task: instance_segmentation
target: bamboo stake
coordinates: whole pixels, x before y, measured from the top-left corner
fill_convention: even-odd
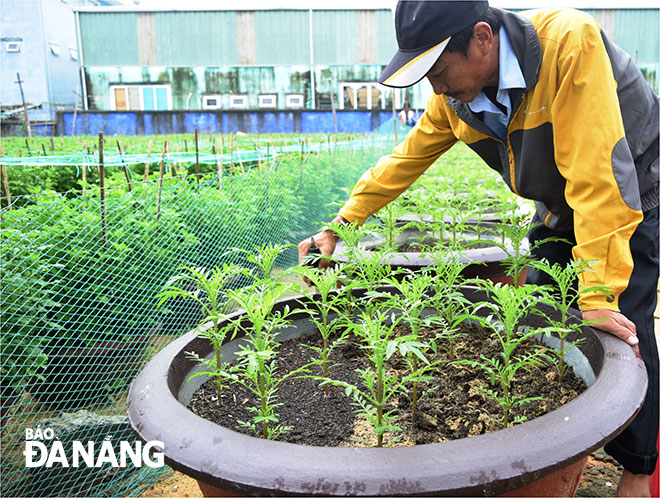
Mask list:
[[[304,141],[300,140],[302,141],[299,141],[300,148],[299,155],[299,185],[298,190],[301,190],[302,186],[303,170],[303,165],[304,145]]]
[[[31,156],[31,152],[29,144],[29,141],[26,137],[25,142],[27,150],[28,156]]]
[[[54,138],[51,135],[50,139],[51,147],[51,151],[54,152],[55,150]]]
[[[220,154],[218,154],[218,150],[221,150],[221,148],[219,149],[217,145],[218,145],[217,140],[214,146],[214,153],[216,156],[216,161],[218,181],[218,188],[221,193],[222,189],[222,180],[223,172],[222,163],[222,159]]]
[[[266,170],[269,170],[270,168],[270,154],[269,150],[270,146],[270,143],[267,143],[266,160]]]
[[[102,227],[104,246],[107,250],[107,223],[106,216],[105,193],[105,180],[104,175],[105,171],[104,162],[104,136],[103,132],[99,132],[99,173],[100,195],[101,207]]]
[[[172,164],[171,177],[174,178],[175,176],[180,179],[179,170],[183,168],[179,159],[179,143],[175,144],[176,162],[172,160]]]
[[[127,183],[129,193],[130,192],[132,191],[132,185],[130,177],[130,174],[128,169],[124,162],[123,156],[123,152],[120,144],[118,140],[116,140],[116,144],[119,152],[123,167]]]
[[[257,144],[255,150],[257,154],[258,162],[258,169],[261,173],[262,169],[261,152],[261,147],[260,143],[259,134],[257,137]]]
[[[233,207],[233,179],[234,169],[233,146],[233,141],[231,135],[230,136],[230,158],[231,156],[230,163],[230,211]]]
[[[151,139],[148,142],[148,152],[147,150],[148,157],[146,162],[145,165],[144,180],[147,181],[148,179],[150,163],[150,156],[152,152],[152,147],[153,143]]]
[[[43,143],[41,144],[42,148],[42,149],[44,156],[47,156],[48,155],[46,151],[45,144]]]
[[[196,164],[195,168],[196,180],[198,187],[200,182],[199,160],[198,134],[198,130],[196,126],[195,128],[195,150]]]
[[[238,144],[238,140],[236,139],[235,138],[236,143],[236,147],[237,155],[239,163],[241,173],[243,173],[245,171],[241,158],[241,151]]]
[[[86,146],[86,141],[83,141],[83,154],[82,175],[82,192],[83,196],[84,196],[86,189],[86,164],[87,156],[85,155],[84,154]]]
[[[159,179],[158,190],[156,211],[156,232],[157,232],[160,213],[161,196],[162,190],[162,185],[164,173],[164,165],[167,148],[168,144],[166,139],[163,146],[162,158],[161,156]]]
[[[6,165],[2,164],[0,167],[0,172],[2,175],[3,185],[7,199],[7,206],[8,210],[12,211],[12,206],[10,190],[8,180]],[[3,156],[4,158],[4,153]]]

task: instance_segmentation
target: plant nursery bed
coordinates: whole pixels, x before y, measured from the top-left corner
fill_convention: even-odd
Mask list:
[[[483,389],[492,389],[489,375],[478,369],[450,362],[447,351],[429,355],[429,361],[443,360],[431,373],[432,379],[419,387],[420,398],[416,415],[412,416],[410,397],[401,397],[397,406],[389,406],[398,417],[396,424],[406,437],[386,436],[385,445],[406,446],[434,443],[474,436],[497,430],[501,427],[502,411],[498,404],[483,393]],[[278,390],[278,411],[280,424],[291,427],[289,431],[279,436],[279,440],[298,444],[318,446],[374,446],[376,438],[368,423],[354,415],[351,400],[340,387],[330,385],[326,396],[319,380],[311,378],[292,378],[285,381]],[[556,382],[554,366],[542,366],[531,370],[520,370],[514,379],[512,391],[519,396],[544,398],[518,406],[511,417],[520,416],[530,420],[551,411],[575,398],[587,388],[570,369],[561,385]],[[222,403],[218,405],[215,381],[211,378],[194,395],[188,407],[197,415],[232,430],[249,435],[255,435],[252,430],[241,425],[237,421],[250,421],[252,416],[245,407],[258,406],[257,397],[239,385],[227,385],[223,388]],[[360,383],[358,370],[368,368],[363,352],[357,343],[348,342],[334,350],[334,364],[328,377],[355,385]],[[319,335],[308,335],[286,341],[278,348],[278,374],[283,375],[310,362],[315,354],[305,345],[320,346],[322,341]],[[466,360],[478,360],[482,354],[488,357],[497,356],[497,344],[490,338],[487,330],[477,325],[468,325],[461,330],[464,335],[456,340],[457,357]],[[406,367],[404,360],[389,363],[388,368],[403,371]],[[533,343],[522,348],[522,355],[541,345]],[[319,367],[311,367],[310,375],[320,375]],[[422,331],[429,336],[435,335],[434,329],[428,328]],[[403,325],[400,333],[408,333]]]

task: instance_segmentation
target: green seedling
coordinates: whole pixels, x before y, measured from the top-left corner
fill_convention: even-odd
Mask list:
[[[446,339],[448,343],[447,350],[450,361],[456,360],[456,339],[462,336],[460,332],[460,325],[472,315],[468,311],[471,303],[460,291],[460,286],[466,282],[461,273],[469,265],[463,261],[460,255],[439,250],[434,255],[435,264],[429,267],[433,293],[431,297],[431,304],[435,309],[442,328],[438,338]]]
[[[537,307],[545,295],[545,288],[530,285],[519,287],[510,286],[484,281],[481,285],[488,293],[493,302],[483,302],[475,308],[475,313],[483,309],[491,312],[482,323],[492,330],[492,336],[502,348],[497,356],[489,358],[482,354],[479,361],[459,360],[458,364],[466,364],[484,371],[491,376],[491,385],[499,387],[500,391],[492,389],[483,389],[484,394],[498,402],[503,411],[501,425],[506,428],[511,424],[523,422],[525,417],[517,416],[511,419],[511,411],[517,406],[543,398],[535,397],[526,397],[512,393],[511,383],[518,370],[536,368],[542,364],[543,353],[540,347],[529,353],[516,354],[516,349],[539,332],[535,329],[523,329],[520,324],[524,318],[532,314],[538,313]]]
[[[420,369],[415,373],[400,377],[386,367],[386,363],[397,351],[405,357],[415,342],[410,336],[395,337],[394,328],[401,318],[396,318],[393,314],[389,316],[386,309],[381,308],[375,313],[360,312],[360,320],[352,325],[353,331],[360,339],[365,353],[372,365],[368,368],[358,371],[362,380],[361,388],[345,382],[331,379],[324,379],[323,382],[342,387],[348,396],[352,397],[357,414],[368,420],[372,426],[377,440],[376,447],[382,447],[385,433],[401,432],[401,428],[396,425],[397,415],[390,410],[386,410],[387,402],[399,394],[407,392],[407,383],[431,380],[422,374],[428,369]],[[424,363],[428,362],[424,357]]]
[[[400,202],[394,201],[389,203],[379,211],[379,220],[382,222],[378,225],[375,225],[374,231],[384,236],[385,242],[384,250],[392,252],[396,252],[397,248],[397,244],[396,240],[397,236],[405,230],[408,224],[398,222],[399,218],[406,213]]]
[[[253,278],[260,279],[273,279],[273,271],[277,258],[287,249],[296,246],[292,244],[264,244],[256,249],[256,252],[246,250],[239,248],[233,248],[230,252],[239,253],[244,253],[248,262],[258,268],[260,275],[257,275]]]
[[[235,334],[235,327],[233,323],[227,322],[221,327],[220,322],[224,319],[232,303],[226,296],[227,286],[244,270],[232,264],[224,264],[209,271],[204,269],[188,267],[183,267],[185,273],[176,276],[166,283],[165,289],[156,296],[159,300],[158,304],[159,308],[170,299],[178,297],[195,300],[201,307],[203,317],[197,327],[197,334],[210,340],[214,348],[215,356],[213,360],[209,360],[197,357],[196,359],[218,374],[226,369],[221,357],[221,347],[228,336]],[[222,383],[222,375],[216,375],[217,400],[221,405]]]
[[[236,326],[245,333],[246,344],[241,345],[237,354],[238,362],[230,368],[230,372],[222,372],[218,374],[241,385],[256,395],[259,400],[259,407],[250,407],[246,409],[254,414],[251,422],[240,421],[241,425],[248,427],[265,439],[274,439],[284,432],[289,431],[289,427],[278,425],[279,418],[276,411],[278,405],[276,392],[282,382],[292,376],[307,372],[305,367],[294,370],[281,377],[277,377],[276,349],[279,345],[275,340],[275,331],[288,325],[290,312],[288,305],[278,311],[274,311],[275,305],[293,286],[275,282],[261,281],[251,286],[228,292],[229,297],[245,311],[245,318]]]
[[[581,327],[595,323],[601,320],[570,320],[569,309],[573,307],[580,296],[586,293],[600,293],[609,294],[609,287],[597,286],[582,288],[578,291],[576,285],[578,277],[582,273],[592,271],[591,267],[595,261],[586,261],[580,260],[572,261],[565,267],[558,263],[551,265],[547,260],[533,261],[531,265],[537,270],[545,272],[554,280],[553,291],[548,296],[546,302],[559,312],[559,319],[547,318],[551,325],[542,329],[548,336],[554,332],[559,338],[560,344],[558,349],[550,349],[551,359],[557,370],[559,383],[563,383],[568,366],[566,362],[566,356],[569,350],[578,345],[581,339],[567,343],[567,336],[573,332],[581,332]]]
[[[346,317],[342,315],[341,311],[345,306],[346,296],[350,286],[340,286],[342,273],[339,268],[329,268],[324,271],[308,266],[294,268],[296,273],[307,279],[316,288],[316,293],[307,297],[309,299],[301,302],[304,310],[308,312],[311,320],[316,326],[323,340],[323,347],[309,347],[318,353],[323,377],[328,377],[330,365],[330,355],[335,348],[343,343],[349,330],[346,326]],[[328,396],[328,386],[324,385],[325,396]]]
[[[402,279],[392,278],[388,279],[388,283],[395,287],[398,292],[385,301],[385,305],[400,311],[400,320],[410,327],[409,339],[404,344],[407,351],[404,355],[409,366],[412,375],[416,375],[421,362],[425,364],[426,360],[424,354],[430,349],[435,349],[435,344],[426,344],[421,341],[421,332],[422,328],[438,322],[438,317],[433,315],[424,317],[421,315],[428,306],[428,296],[427,292],[432,283],[432,277],[427,274],[415,275],[411,273]],[[413,382],[412,407],[412,416],[416,415],[418,399],[418,378]]]

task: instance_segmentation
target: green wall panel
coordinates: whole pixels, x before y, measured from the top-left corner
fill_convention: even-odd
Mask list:
[[[633,60],[637,59],[637,62],[646,64],[651,63],[657,64],[660,63],[660,40],[659,35],[660,9],[621,9],[616,11],[615,16],[615,32],[614,41],[617,45],[630,54]]]
[[[159,65],[187,66],[202,65],[238,65],[237,33],[236,13],[232,11],[192,11],[188,12],[159,12],[155,14],[157,56]]]
[[[254,18],[256,54],[256,63],[263,65],[292,64],[309,64],[310,59],[309,50],[309,11],[281,10],[269,10],[267,11],[254,11]]]
[[[358,64],[357,30],[358,28],[357,11],[350,11],[339,10],[335,11],[313,11],[314,46],[314,64]]]
[[[80,16],[80,28],[83,51],[83,60],[86,65],[139,65],[136,13],[102,12],[82,12]]]
[[[393,14],[389,11],[380,10],[375,12],[376,19],[375,23],[376,27],[376,60],[373,62],[380,64],[388,64],[398,48],[396,38]]]

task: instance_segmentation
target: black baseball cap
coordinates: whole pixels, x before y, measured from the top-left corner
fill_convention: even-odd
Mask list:
[[[399,49],[378,80],[383,85],[398,88],[408,87],[421,80],[437,61],[453,35],[473,24],[485,13],[488,7],[488,1],[444,1],[429,0],[425,1],[399,1],[396,8],[395,17],[396,36]]]

